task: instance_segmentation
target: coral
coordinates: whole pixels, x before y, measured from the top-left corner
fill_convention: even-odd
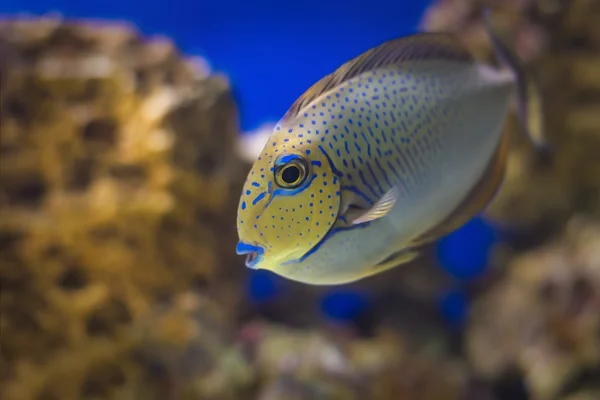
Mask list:
[[[139,324],[162,302],[171,300],[174,294],[196,289],[218,297],[221,308],[228,312],[237,301],[227,286],[213,286],[221,278],[244,270],[235,254],[235,212],[245,168],[234,152],[237,131],[237,110],[225,78],[209,72],[200,60],[184,59],[167,38],[144,38],[128,25],[88,21],[72,22],[52,17],[38,19],[4,20],[0,22],[0,246],[0,346],[2,350],[0,397],[7,400],[51,399],[126,398],[136,383],[154,387],[131,354],[139,350]]]
[[[142,344],[137,351],[138,360],[152,366],[158,376],[167,377],[169,392],[174,399],[241,399],[254,381],[254,372],[237,339],[232,325],[221,308],[214,303],[194,293],[189,292],[177,296],[173,301],[158,308],[151,314],[140,320],[132,330],[132,334]],[[148,393],[136,398],[161,398],[161,393],[153,389]]]
[[[484,29],[479,7],[491,4],[495,11],[493,21],[512,38],[516,52],[532,72],[540,86],[544,107],[545,132],[551,152],[539,158],[527,143],[516,118],[511,117],[505,127],[514,140],[504,184],[485,214],[500,223],[521,229],[521,233],[509,239],[509,246],[497,246],[493,263],[499,267],[498,276],[492,276],[481,298],[476,300],[465,339],[469,359],[477,374],[497,382],[516,370],[522,376],[533,399],[577,398],[573,391],[579,388],[582,375],[596,375],[600,366],[600,312],[600,232],[597,220],[600,216],[600,72],[600,60],[600,2],[593,0],[525,0],[505,1],[447,0],[433,3],[423,21],[424,30],[453,31],[482,60],[493,61],[493,51]],[[519,254],[522,248],[536,248],[529,253]],[[581,398],[592,392],[582,390]],[[572,215],[585,215],[572,220]]]
[[[283,398],[300,399],[308,398],[334,400],[368,399],[377,400],[393,399],[398,400],[461,399],[469,383],[467,371],[461,361],[442,358],[412,351],[398,335],[384,331],[371,339],[346,337],[334,334],[327,334],[314,330],[295,330],[279,326],[256,323],[247,327],[241,338],[251,347],[252,358],[261,383],[258,400],[266,400]]]
[[[552,150],[549,160],[535,160],[530,147],[526,145],[515,117],[506,124],[515,139],[514,149],[511,153],[504,185],[488,209],[488,215],[500,221],[540,233],[558,230],[573,212],[583,212],[600,216],[600,137],[600,23],[600,3],[596,0],[516,0],[512,1],[446,0],[433,3],[423,20],[423,29],[454,32],[481,59],[493,61],[492,47],[485,33],[479,8],[483,3],[492,5],[495,10],[495,23],[512,36],[516,51],[536,77],[541,89],[545,112],[545,133]]]
[[[465,291],[476,294],[461,346],[455,346],[458,333],[447,328],[430,300],[457,282],[437,269],[430,250],[415,264],[349,287],[367,291],[373,301],[349,327],[318,319],[314,302],[326,289],[286,282],[283,298],[256,306],[238,301],[245,268],[234,252],[236,207],[247,166],[238,155],[237,112],[226,78],[210,72],[202,60],[183,57],[167,38],[144,38],[129,25],[89,21],[72,22],[55,17],[0,21],[0,398],[9,400],[164,399],[253,399],[492,400],[517,399],[503,379],[515,371],[532,400],[586,400],[598,397],[600,362],[600,157],[599,82],[600,4],[597,0],[500,0],[496,21],[513,34],[517,52],[537,75],[545,98],[547,133],[553,151],[548,158],[535,157],[512,116],[505,127],[515,140],[504,185],[488,211],[488,216],[523,228],[538,246],[524,254],[512,243],[496,249],[493,263],[502,267]],[[494,59],[477,10],[482,0],[439,0],[427,13],[423,27],[428,30],[455,30],[480,59]],[[290,326],[256,321],[261,312]],[[241,317],[248,323],[238,331]],[[567,223],[574,212],[583,214]]]
[[[537,249],[519,256],[510,264],[506,276],[492,287],[474,306],[466,338],[468,355],[477,372],[489,378],[496,379],[508,370],[515,368],[522,372],[533,399],[552,399],[584,374],[596,375],[591,381],[600,382],[600,312],[600,222],[577,217],[570,222],[563,236]]]
[[[573,394],[566,396],[562,399],[560,400],[595,400],[599,398],[600,398],[600,388],[595,389],[583,390]]]

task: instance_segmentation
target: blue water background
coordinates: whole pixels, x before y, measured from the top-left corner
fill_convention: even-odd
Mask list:
[[[13,15],[17,13],[29,13],[38,15],[56,11],[66,17],[79,18],[117,19],[131,21],[146,35],[162,34],[171,37],[183,52],[190,55],[201,55],[208,60],[213,69],[226,73],[232,82],[240,106],[242,131],[252,130],[265,122],[276,121],[299,95],[318,79],[332,71],[348,59],[386,40],[415,32],[429,1],[407,0],[309,0],[291,2],[278,0],[240,1],[227,0],[215,1],[173,0],[169,1],[95,0],[82,1],[64,0],[0,0],[0,15]],[[488,251],[495,239],[494,231],[484,220],[477,218],[464,227],[441,241],[437,247],[437,254],[442,267],[459,279],[469,280],[481,273],[487,264]],[[334,289],[322,299],[321,308],[326,316],[339,320],[348,320],[365,308],[365,296],[360,293],[352,293],[345,289]],[[282,281],[268,272],[257,271],[251,275],[247,288],[249,298],[258,303],[269,301],[281,293]],[[461,322],[467,306],[461,293],[454,291],[440,298],[440,310],[452,322]]]

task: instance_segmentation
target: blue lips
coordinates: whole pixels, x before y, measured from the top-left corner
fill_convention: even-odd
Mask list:
[[[247,267],[252,269],[256,269],[256,264],[261,260],[264,253],[264,248],[262,247],[250,244],[240,241],[236,248],[236,254],[241,255],[247,254],[246,262],[245,263]]]

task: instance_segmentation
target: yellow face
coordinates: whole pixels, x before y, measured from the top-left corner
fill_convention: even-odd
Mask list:
[[[279,268],[285,268],[284,263],[300,260],[323,239],[336,221],[340,205],[340,181],[328,159],[318,144],[305,139],[301,135],[291,138],[283,136],[273,135],[252,168],[245,183],[239,205],[237,225],[240,241],[237,248],[238,254],[247,254],[246,266],[255,269],[269,269],[275,271]]]

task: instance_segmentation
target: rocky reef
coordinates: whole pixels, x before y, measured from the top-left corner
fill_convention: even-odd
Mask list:
[[[242,301],[245,268],[234,252],[236,205],[248,164],[238,156],[238,113],[227,78],[210,71],[203,60],[186,57],[165,37],[144,37],[128,24],[93,21],[67,21],[58,17],[1,20],[0,30],[0,398],[8,400],[179,400],[306,400],[590,400],[600,398],[600,136],[600,2],[592,0],[490,1],[499,5],[496,21],[512,34],[518,52],[539,79],[546,106],[545,121],[552,152],[538,158],[523,137],[515,117],[506,126],[515,140],[504,185],[485,215],[510,232],[493,250],[491,272],[477,286],[464,328],[447,327],[431,307],[418,301],[447,284],[429,253],[415,265],[350,286],[375,293],[379,300],[351,327],[323,322],[312,310],[319,289],[290,284],[283,300],[260,308]],[[477,0],[441,0],[433,3],[423,21],[423,30],[453,30],[480,59],[493,61],[492,49],[484,33]],[[398,291],[416,300],[398,300]]]
[[[246,327],[242,336],[252,349],[252,357],[261,385],[257,399],[264,400],[289,398],[296,399],[329,399],[336,400],[371,399],[375,400],[394,399],[422,400],[443,398],[449,400],[462,399],[468,389],[469,377],[465,363],[460,360],[450,360],[434,355],[416,355],[401,337],[391,331],[380,331],[376,337],[369,339],[354,338],[308,330],[303,331],[257,323]]]
[[[534,250],[520,255],[511,261],[503,278],[497,281],[477,302],[473,308],[466,334],[467,356],[476,372],[489,379],[499,379],[508,371],[520,371],[533,399],[554,399],[564,390],[600,382],[600,260],[600,223],[576,216],[569,222],[563,235]]]
[[[139,323],[161,303],[171,301],[174,294],[196,289],[208,294],[221,281],[213,297],[230,313],[236,306],[235,278],[243,270],[235,253],[235,210],[245,168],[232,152],[238,134],[237,111],[226,78],[210,73],[200,60],[184,59],[166,38],[143,38],[128,25],[91,22],[69,22],[56,18],[4,21],[0,22],[1,107],[0,184],[0,313],[2,360],[0,397],[8,400],[97,398],[110,394],[125,399],[144,375],[131,356],[138,346]]]

